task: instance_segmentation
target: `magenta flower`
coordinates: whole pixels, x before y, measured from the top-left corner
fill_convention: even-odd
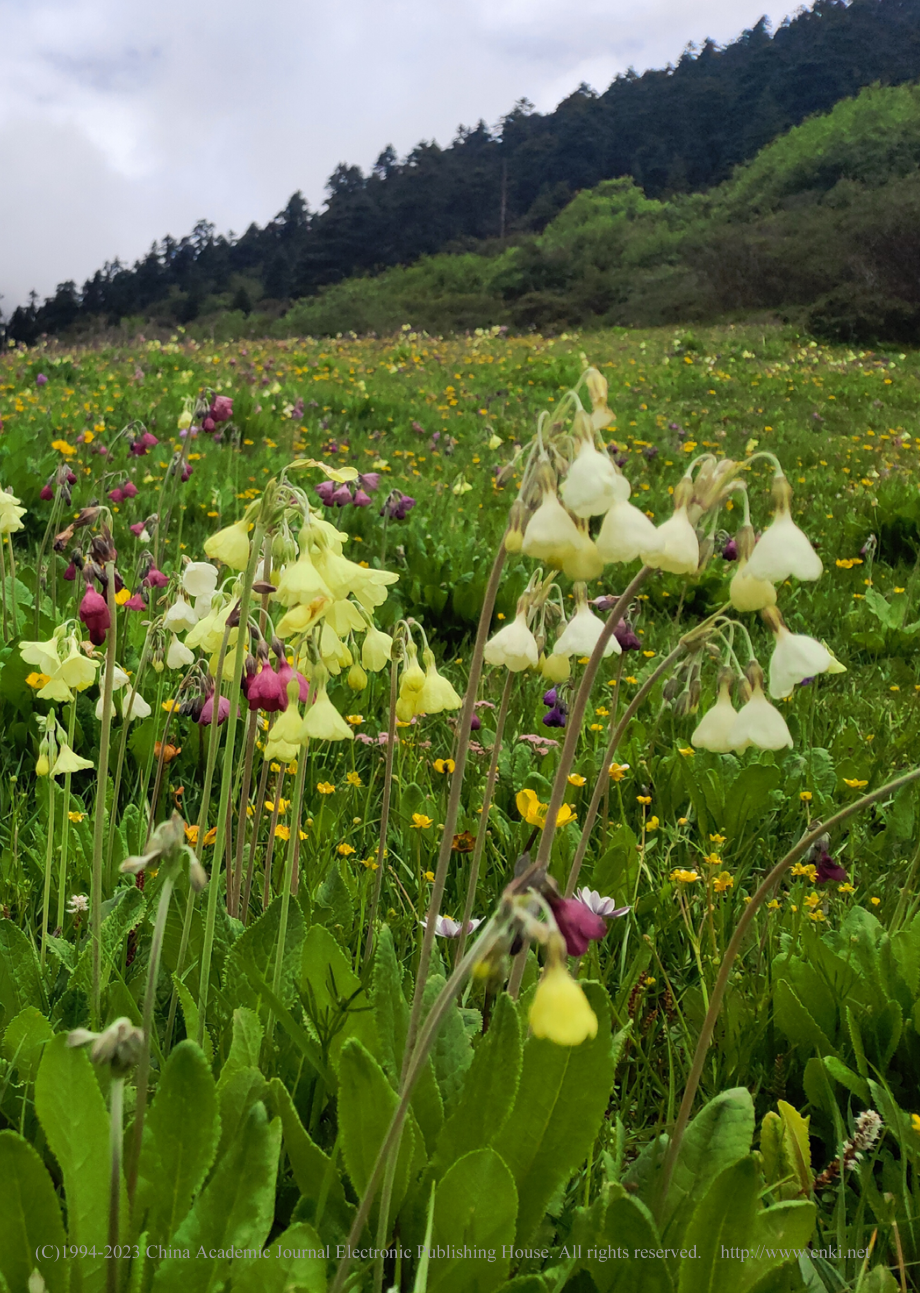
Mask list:
[[[207,415],[202,422],[202,428],[205,432],[210,434],[215,430],[216,424],[213,418]]]
[[[814,860],[816,864],[816,871],[815,882],[822,884],[833,882],[845,883],[848,878],[847,870],[838,862],[822,847]]]
[[[138,522],[130,525],[130,531],[139,538],[145,529],[145,522]]]
[[[333,481],[327,479],[314,487],[321,500],[327,506],[333,505],[333,497],[336,487]]]
[[[359,488],[356,491],[352,500],[353,504],[360,507],[365,507],[371,505],[372,499],[363,489]]]
[[[614,628],[613,634],[620,646],[621,651],[630,650],[639,650],[642,646],[641,640],[628,620],[621,619]]]
[[[287,705],[287,687],[289,682],[296,677],[299,685],[299,703],[306,703],[309,698],[310,692],[309,682],[303,674],[295,671],[285,658],[280,656],[276,669],[284,698],[283,710]]]
[[[168,577],[151,562],[146,575],[143,581],[144,585],[151,588],[161,588],[167,586],[168,582]]]
[[[41,387],[47,384],[48,380],[47,376],[43,373],[39,373],[36,378],[36,384]]]
[[[213,399],[210,412],[212,417],[215,422],[222,422],[227,421],[232,417],[233,409],[233,398],[223,395],[216,395]]]
[[[39,495],[42,500],[47,501],[53,500],[54,496],[54,492],[51,483],[46,483],[42,488]]]
[[[214,722],[214,695],[213,691],[204,702],[197,720],[198,724],[203,726],[210,725]],[[221,696],[218,703],[217,720],[218,726],[222,725],[230,716],[230,702],[227,697]]]
[[[338,507],[346,506],[352,502],[352,494],[347,484],[343,483],[335,489],[329,500]]]
[[[582,956],[587,951],[590,941],[598,941],[604,938],[607,932],[607,925],[603,918],[592,911],[581,901],[562,898],[549,892],[546,896],[560,932],[565,940],[568,954],[574,956]]]
[[[404,520],[407,514],[416,504],[416,500],[412,497],[404,494],[395,488],[387,497],[379,514],[395,520]]]
[[[370,493],[376,492],[380,484],[380,472],[369,472],[361,474],[357,479],[357,482],[360,487]]]
[[[185,461],[180,478],[181,482],[184,483],[188,480],[193,473],[193,468],[191,464]]]
[[[104,643],[107,631],[112,623],[106,599],[88,585],[79,607],[79,617],[86,627],[93,645],[98,646]]]
[[[121,504],[124,500],[124,495],[123,491],[120,487],[116,487],[108,492],[108,498],[115,504]]]
[[[138,494],[138,489],[135,483],[131,480],[127,480],[120,489],[124,498],[133,498]]]
[[[140,591],[136,591],[123,605],[126,610],[138,611],[142,611],[146,610],[146,604]]]
[[[260,671],[250,678],[246,690],[246,695],[250,711],[260,709],[268,713],[276,712],[286,709],[288,702],[286,690],[282,685],[279,676],[269,664],[264,664]]]

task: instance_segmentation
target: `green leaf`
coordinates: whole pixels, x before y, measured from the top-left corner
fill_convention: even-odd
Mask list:
[[[662,1242],[651,1214],[643,1203],[630,1195],[618,1184],[610,1184],[591,1210],[578,1209],[573,1239],[582,1246],[583,1264],[590,1274],[598,1293],[673,1293],[673,1282],[668,1263],[662,1260],[650,1260],[633,1255],[637,1251],[654,1251],[661,1248]]]
[[[282,1127],[277,1119],[269,1124],[264,1106],[258,1104],[251,1108],[242,1132],[218,1166],[187,1217],[169,1241],[171,1247],[197,1254],[202,1247],[205,1253],[190,1261],[180,1257],[166,1257],[157,1270],[152,1287],[154,1293],[171,1293],[179,1287],[186,1293],[202,1293],[220,1288],[227,1280],[230,1269],[230,1259],[219,1254],[232,1247],[247,1249],[262,1248],[269,1233],[274,1215],[276,1179]]]
[[[898,968],[911,996],[916,998],[920,989],[920,912],[918,912],[908,926],[895,932],[891,937],[891,945]]]
[[[828,1075],[853,1093],[868,1106],[870,1102],[870,1095],[868,1082],[852,1070],[840,1060],[833,1056],[826,1056],[821,1060]]]
[[[146,1229],[152,1243],[164,1244],[183,1221],[214,1160],[218,1142],[219,1124],[215,1083],[204,1053],[193,1041],[182,1041],[173,1048],[163,1069],[145,1122],[135,1206],[135,1230]]]
[[[457,1002],[452,1001],[438,1029],[432,1052],[435,1073],[445,1107],[451,1110],[459,1097],[465,1078],[473,1059],[473,1050]],[[446,982],[443,975],[431,975],[425,986],[425,1014]]]
[[[753,1103],[750,1092],[745,1088],[733,1088],[714,1097],[688,1125],[675,1165],[661,1232],[670,1242],[680,1235],[692,1209],[714,1179],[726,1168],[749,1154],[755,1124]]]
[[[797,995],[794,989],[787,979],[781,978],[776,981],[774,993],[774,1014],[776,1023],[782,1033],[795,1045],[802,1047],[812,1054],[831,1055],[837,1056],[838,1052]]]
[[[60,1208],[50,1175],[36,1152],[23,1137],[13,1131],[2,1131],[0,1135],[0,1272],[12,1290],[27,1289],[30,1273],[38,1268],[50,1293],[67,1290],[69,1284],[70,1264],[58,1257],[66,1241]]]
[[[217,1086],[220,1116],[220,1138],[217,1151],[218,1162],[224,1156],[230,1146],[235,1142],[247,1120],[250,1111],[255,1104],[264,1100],[267,1094],[268,1084],[261,1071],[256,1068],[247,1068],[236,1071],[226,1082]]]
[[[489,1030],[478,1044],[455,1110],[445,1123],[438,1140],[434,1161],[435,1171],[439,1174],[465,1152],[491,1144],[502,1130],[514,1104],[519,1084],[522,1059],[521,1027],[515,1003],[504,993],[496,1002]]]
[[[359,1040],[350,1037],[342,1048],[339,1072],[338,1117],[345,1164],[354,1189],[359,1196],[363,1195],[398,1102],[398,1098],[381,1067]],[[426,1160],[422,1135],[411,1109],[404,1123],[391,1198],[390,1218],[397,1216],[411,1182],[424,1168]],[[375,1199],[371,1214],[371,1232],[376,1233],[379,1200]]]
[[[493,1145],[512,1172],[518,1188],[519,1206],[516,1242],[523,1245],[532,1238],[556,1190],[584,1160],[595,1138],[608,1103],[619,1046],[610,1035],[610,1001],[601,985],[583,984],[598,1020],[598,1036],[575,1047],[565,1047],[531,1036],[524,1047],[522,1070],[514,1109]]]
[[[371,995],[371,1000],[377,1033],[376,1052],[386,1073],[394,1083],[399,1081],[408,1026],[409,1008],[403,992],[401,971],[396,958],[392,933],[386,924],[379,929],[375,951]]]
[[[334,1029],[327,1051],[333,1068],[337,1067],[344,1042],[354,1036],[373,1052],[378,1039],[373,1010],[359,978],[353,971],[349,960],[331,933],[322,926],[311,926],[304,940],[299,970],[302,996],[308,1005],[315,1029],[320,1035]]]
[[[197,1039],[200,1019],[197,1004],[186,984],[175,975],[172,977],[182,1011],[185,1025],[186,1037],[193,1041]],[[209,1032],[206,1027],[203,1034],[203,1051],[209,1066],[213,1060],[213,1043]]]
[[[101,1293],[106,1283],[105,1246],[108,1240],[110,1162],[109,1147],[109,1115],[89,1059],[82,1048],[68,1048],[66,1034],[56,1035],[46,1047],[38,1071],[35,1088],[35,1108],[49,1147],[61,1169],[67,1206],[68,1243],[95,1249],[97,1255],[88,1254],[80,1259],[83,1293]]]
[[[498,1255],[513,1242],[517,1210],[517,1192],[511,1171],[492,1148],[477,1149],[456,1161],[440,1181],[436,1189],[430,1260],[427,1293],[491,1293],[506,1277],[510,1268],[510,1258],[488,1259],[490,1249]],[[464,1247],[484,1256],[452,1255]],[[435,1255],[439,1247],[453,1252],[445,1257]]]
[[[884,1266],[876,1266],[863,1277],[859,1281],[857,1285],[857,1293],[899,1293],[900,1286],[890,1269]]]
[[[679,1293],[697,1293],[704,1288],[709,1293],[746,1293],[774,1269],[784,1264],[785,1256],[773,1256],[775,1249],[805,1248],[812,1236],[815,1220],[815,1205],[804,1201],[782,1203],[765,1210],[758,1210],[758,1172],[753,1158],[748,1156],[728,1167],[717,1176],[697,1205],[681,1241],[681,1248],[693,1253],[695,1259],[681,1261],[678,1285]],[[734,1249],[746,1252],[743,1260],[728,1260],[725,1252]]]
[[[269,984],[274,983],[274,967],[279,934],[282,900],[279,895],[269,907],[235,942],[228,953],[224,967],[223,986],[227,999],[255,1011],[259,1011],[260,1001],[248,976],[248,970],[253,969]],[[285,1006],[289,1007],[296,1001],[296,984],[304,938],[304,920],[298,904],[290,903],[288,909],[288,919],[279,996]]]
[[[253,1258],[234,1263],[232,1287],[233,1293],[324,1293],[327,1285],[325,1270],[327,1250],[312,1227],[300,1222],[291,1226],[271,1242],[271,1258]]]
[[[52,1026],[42,1013],[33,1006],[28,1006],[7,1025],[3,1041],[3,1054],[18,1071],[21,1081],[34,1082],[44,1048],[54,1035]]]
[[[321,1222],[324,1232],[345,1238],[350,1228],[354,1209],[346,1200],[341,1180],[332,1159],[315,1144],[303,1126],[290,1094],[282,1082],[276,1076],[270,1083],[269,1095],[272,1107],[282,1123],[284,1148],[305,1208],[307,1221],[315,1222],[322,1203]]]
[[[726,797],[723,820],[720,827],[733,840],[737,840],[750,819],[756,819],[762,821],[768,812],[771,792],[779,788],[782,778],[781,770],[776,765],[752,763],[741,771],[731,786],[730,792]]]
[[[228,1056],[222,1068],[218,1082],[218,1090],[236,1073],[247,1068],[259,1068],[260,1054],[264,1030],[257,1014],[243,1006],[233,1011],[231,1048]]]
[[[101,946],[101,989],[105,989],[113,968],[120,960],[126,935],[141,923],[146,906],[146,900],[142,891],[135,886],[117,889],[109,910],[102,923]],[[93,979],[93,951],[91,939],[87,941],[68,983],[67,991],[55,1007],[55,1018],[76,1018],[69,1003],[89,1001]]]
[[[772,1187],[774,1195],[781,1199],[797,1198],[811,1192],[813,1181],[808,1130],[810,1122],[785,1101],[779,1100],[777,1112],[767,1112],[761,1127],[760,1149],[766,1183]]]
[[[39,959],[31,942],[22,930],[11,919],[0,920],[0,1008],[2,1012],[0,1023],[5,1023],[21,1013],[28,1006],[33,1006],[40,1010],[47,1010],[47,1001],[42,981]]]

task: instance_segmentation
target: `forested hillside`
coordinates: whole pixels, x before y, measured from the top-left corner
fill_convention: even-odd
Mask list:
[[[344,162],[332,173],[324,210],[313,214],[298,192],[264,229],[253,224],[240,238],[224,237],[203,219],[185,239],[165,238],[131,268],[109,263],[82,286],[64,282],[52,298],[14,311],[9,334],[28,342],[43,333],[100,328],[132,315],[170,326],[229,310],[244,318],[257,307],[270,322],[292,301],[356,274],[376,273],[445,250],[463,252],[491,241],[494,254],[520,243],[520,256],[542,266],[547,245],[534,239],[580,192],[626,175],[644,192],[628,201],[664,201],[683,223],[690,208],[680,197],[717,186],[773,139],[873,82],[896,85],[920,76],[920,0],[818,0],[771,34],[764,20],[722,50],[708,40],[665,69],[619,76],[601,95],[582,85],[553,112],[542,116],[522,101],[495,127],[461,128],[450,147],[423,140],[401,161],[390,146],[382,151],[370,175]],[[757,212],[768,194],[755,167],[733,191],[735,208],[721,213],[729,220],[746,210]],[[532,286],[496,296],[503,301],[567,289],[566,282],[547,283],[544,265]],[[565,314],[609,316],[610,291],[561,311]],[[512,321],[548,321],[538,301],[533,310],[510,310]],[[694,308],[709,310],[727,298],[721,289]],[[466,274],[458,260],[447,273]]]

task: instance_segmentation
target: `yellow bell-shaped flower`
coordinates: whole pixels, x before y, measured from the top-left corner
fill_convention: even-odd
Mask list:
[[[364,668],[371,672],[379,672],[390,662],[393,643],[393,637],[373,626],[367,630],[362,646],[361,661]]]
[[[209,537],[204,543],[204,552],[210,559],[222,562],[233,570],[244,572],[249,564],[250,544],[248,534],[249,522],[244,518]]]
[[[313,702],[307,710],[302,727],[303,734],[308,738],[333,741],[354,739],[354,734],[328,698],[324,680],[319,685]]]
[[[432,715],[448,710],[461,708],[462,700],[450,682],[439,673],[436,667],[434,656],[430,649],[426,649],[424,656],[426,671],[424,683],[416,701],[416,712]]]
[[[598,1021],[583,990],[569,974],[563,962],[554,956],[539,983],[529,1013],[529,1023],[534,1036],[551,1041],[560,1046],[575,1046],[597,1035]]]

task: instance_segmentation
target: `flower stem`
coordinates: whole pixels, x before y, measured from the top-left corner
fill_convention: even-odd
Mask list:
[[[144,1043],[136,1070],[136,1103],[133,1130],[133,1142],[127,1184],[129,1207],[133,1207],[133,1203],[136,1187],[148,1090],[150,1054],[157,983],[169,904],[175,881],[168,875],[163,881],[159,896],[154,928],[150,945],[142,1024],[144,1035]]]
[[[122,1158],[124,1077],[113,1075],[111,1083],[110,1126],[110,1147],[111,1159],[108,1238],[111,1254],[106,1264],[108,1293],[117,1293],[119,1282],[119,1262],[115,1255],[118,1250],[120,1225],[121,1163]]]
[[[571,866],[565,892],[567,899],[573,895],[589,840],[590,835],[604,791],[609,787],[609,768],[619,743],[627,726],[656,682],[686,650],[683,639],[674,650],[667,656],[644,682],[613,729],[586,813],[581,835]]]
[[[90,914],[92,943],[93,1021],[97,1028],[101,1021],[101,941],[103,873],[103,843],[105,828],[109,754],[116,645],[116,607],[114,599],[114,561],[108,561],[105,566],[106,580],[106,593],[110,622],[107,639],[106,668],[104,685],[96,795],[94,811],[92,883]]]
[[[766,902],[785,872],[824,834],[831,831],[852,816],[920,778],[920,768],[915,768],[842,809],[825,822],[816,824],[768,873],[744,909],[727,947],[715,982],[701,1029],[677,1119],[664,1159],[659,1184],[657,1213],[662,1215],[675,1165],[702,1075],[705,1060],[724,998],[731,972],[750,926],[757,912]]]
[[[48,783],[48,810],[47,833],[42,912],[41,965],[44,970],[47,948],[49,915],[50,910],[51,877],[53,866],[55,799],[55,787],[54,778],[49,775],[47,779]]]
[[[64,778],[64,799],[61,838],[61,846],[58,879],[57,927],[63,928],[65,910],[68,848],[69,839],[71,791],[72,774],[68,772]],[[76,699],[71,705],[68,727],[68,745],[73,748],[76,716]]]
[[[300,823],[307,764],[307,752],[304,748],[300,755],[291,808],[291,825],[286,854],[277,945],[272,985],[273,994],[280,998],[284,956],[295,860],[298,849]],[[269,1017],[265,1035],[266,1044],[270,1046],[274,1021]]]
[[[245,843],[247,813],[250,797],[252,770],[258,722],[258,711],[254,710],[250,712],[245,751],[243,772],[239,798],[239,807],[233,876],[228,875],[228,911],[232,918],[237,916],[239,912],[242,884],[243,855]]]
[[[375,940],[375,924],[382,888],[386,854],[386,844],[390,810],[396,740],[396,706],[397,702],[399,662],[397,658],[391,659],[387,744],[385,760],[385,771],[377,856],[377,871],[370,911],[368,915],[368,928],[364,951],[364,962],[368,961],[373,951]]]
[[[483,603],[472,654],[466,691],[458,723],[457,742],[454,758],[455,770],[453,774],[435,875],[428,908],[406,1040],[406,1058],[412,1051],[420,1021],[424,991],[434,943],[436,921],[445,887],[453,837],[459,812],[462,786],[470,740],[471,725],[484,659],[484,650],[506,555],[504,535],[494,560]]]
[[[116,834],[116,823],[118,816],[118,803],[128,736],[132,720],[129,716],[133,713],[133,708],[150,654],[150,639],[149,634],[145,639],[141,657],[133,679],[127,702],[122,707],[122,726],[113,785],[112,808],[110,816],[105,866],[105,872],[108,885],[112,887],[114,880],[112,869],[113,851]]]
[[[462,961],[468,936],[468,928],[474,903],[482,856],[488,832],[489,815],[496,779],[505,723],[515,680],[517,675],[507,671],[496,722],[496,727],[492,752],[484,791],[482,809],[474,849],[471,860],[471,867],[458,942],[456,962]]]
[[[233,778],[233,764],[239,695],[245,655],[244,647],[248,624],[250,599],[264,531],[262,521],[258,520],[251,540],[249,563],[243,576],[239,607],[239,638],[235,655],[233,677],[230,692],[231,700],[225,739],[220,798],[216,824],[216,836],[202,952],[199,1007],[198,1042],[202,1041],[205,1026],[210,983],[210,969],[213,946],[218,896],[218,879],[224,848],[230,792]],[[219,693],[216,683],[214,718],[216,722]]]

